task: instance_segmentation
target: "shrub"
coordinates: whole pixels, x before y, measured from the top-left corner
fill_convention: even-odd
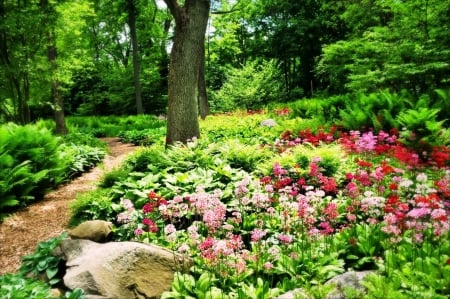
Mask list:
[[[230,70],[227,77],[228,79],[214,97],[211,107],[213,111],[232,111],[237,108],[244,109],[256,109],[262,107],[271,101],[278,100],[282,95],[282,90],[281,81],[277,79],[280,75],[278,70],[274,61],[254,61],[248,63],[240,68],[235,68]]]
[[[8,201],[10,204],[1,204],[11,206],[11,198],[13,197],[22,204],[43,196],[45,192],[59,184],[64,178],[64,169],[65,163],[61,157],[59,149],[60,138],[54,136],[46,129],[39,129],[31,125],[23,126],[10,124],[0,127],[0,181],[2,200]],[[18,204],[14,201],[13,205]]]
[[[84,221],[98,219],[107,220],[111,220],[112,209],[112,205],[111,198],[107,190],[103,189],[98,189],[93,191],[85,193],[79,194],[75,200],[70,205],[71,215],[71,219],[68,226],[75,226],[79,224]]]

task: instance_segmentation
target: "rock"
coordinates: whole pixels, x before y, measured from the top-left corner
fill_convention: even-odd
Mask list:
[[[359,283],[364,279],[364,277],[371,273],[374,273],[374,271],[361,271],[359,272],[351,271],[334,277],[326,282],[325,285],[326,286],[331,284],[335,286],[335,290],[329,293],[326,298],[329,299],[345,299],[344,289],[348,287],[355,289],[361,292],[365,292],[365,288]],[[285,299],[308,298],[313,298],[309,295],[303,290],[298,288],[281,295],[274,299]]]
[[[374,273],[374,271],[366,270],[368,271],[350,271],[334,277],[326,282],[325,285],[333,284],[336,288],[334,291],[327,295],[327,299],[345,299],[345,295],[344,292],[345,288],[352,288],[363,293],[365,290],[364,286],[361,285],[361,281],[369,274]]]
[[[302,298],[306,299],[308,298],[312,298],[312,297],[306,294],[302,289],[298,288],[299,289],[295,289],[281,295],[275,298],[276,299],[293,299]]]
[[[65,286],[70,289],[83,288],[87,299],[125,299],[142,299],[159,298],[164,291],[170,290],[175,270],[185,269],[186,265],[176,253],[158,246],[134,242],[120,242],[96,243],[89,240],[77,239],[65,239],[61,243],[55,253],[60,255],[66,262],[66,273],[63,279]]]
[[[85,239],[90,240],[96,242],[105,242],[111,240],[113,226],[111,222],[100,220],[93,220],[87,221],[82,223],[73,229],[69,231],[69,236],[74,239]]]

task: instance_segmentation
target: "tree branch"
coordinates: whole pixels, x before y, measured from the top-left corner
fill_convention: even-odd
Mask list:
[[[164,1],[169,9],[171,13],[175,19],[175,20],[179,20],[179,19],[181,16],[181,9],[179,5],[177,0],[164,0]]]
[[[211,14],[216,14],[216,15],[232,13],[233,12],[241,10],[241,8],[237,7],[241,2],[242,1],[237,1],[231,8],[230,10],[222,11],[211,11]]]

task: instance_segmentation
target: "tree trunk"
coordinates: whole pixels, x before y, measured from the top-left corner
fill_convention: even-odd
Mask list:
[[[205,119],[207,115],[209,115],[210,111],[208,102],[206,86],[205,73],[205,54],[204,52],[201,56],[202,61],[201,61],[199,70],[198,85],[198,103],[200,115],[201,119]]]
[[[202,60],[200,55],[204,55],[204,44],[207,22],[209,15],[210,0],[186,0],[184,5],[180,6],[176,0],[164,0],[175,20],[175,26],[174,41],[171,53],[171,58],[169,70],[168,87],[168,106],[167,125],[166,146],[178,142],[186,143],[190,139],[200,137],[198,117],[198,82],[200,66]]]
[[[140,61],[138,53],[138,47],[136,27],[136,13],[137,13],[135,4],[133,0],[127,0],[128,16],[128,25],[130,30],[130,34],[132,46],[133,66],[133,72],[134,70],[133,76],[135,91],[135,95],[137,114],[142,114],[144,113],[142,101],[142,96],[140,80]]]
[[[60,83],[55,76],[57,69],[57,64],[56,60],[57,56],[57,49],[55,45],[55,37],[51,32],[48,37],[49,41],[49,45],[47,49],[47,58],[50,63],[53,76],[52,75],[51,88],[51,95],[53,100],[54,108],[54,113],[56,128],[56,134],[61,135],[66,135],[68,132],[65,121],[64,108],[64,102],[61,93],[60,87]]]

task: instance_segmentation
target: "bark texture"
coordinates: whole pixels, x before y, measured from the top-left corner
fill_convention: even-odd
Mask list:
[[[180,142],[185,143],[187,140],[200,137],[200,133],[198,119],[198,82],[200,66],[203,60],[200,55],[204,55],[204,45],[207,23],[209,15],[210,0],[186,0],[184,5],[180,6],[176,0],[164,0],[175,20],[175,30],[169,70],[168,87],[168,96],[167,133],[166,144],[170,145],[176,142]]]

